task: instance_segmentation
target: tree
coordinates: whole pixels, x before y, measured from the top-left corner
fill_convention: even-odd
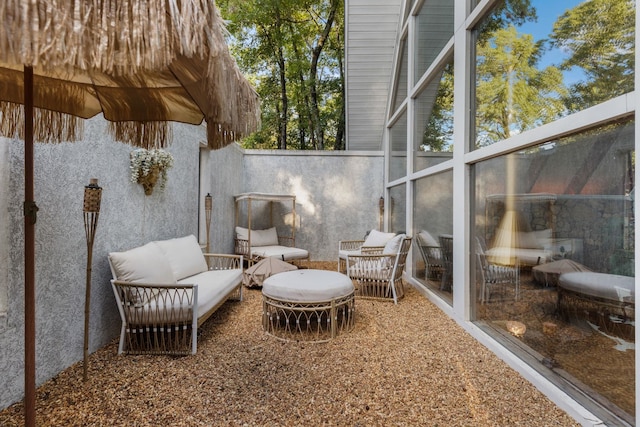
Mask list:
[[[548,123],[562,115],[565,110],[562,98],[566,93],[562,73],[557,67],[549,66],[542,70],[538,69],[537,64],[543,51],[544,41],[535,42],[530,34],[519,34],[512,24],[506,28],[496,30],[487,41],[477,46],[477,68],[476,72],[477,84],[476,94],[477,134],[477,144],[481,146],[504,139],[544,123]]]
[[[340,36],[343,26],[343,2],[339,0],[223,0],[218,3],[223,17],[230,20],[228,28],[232,36],[229,43],[242,70],[251,77],[261,98],[263,113],[261,130],[244,141],[243,145],[248,148],[259,148],[336,149],[344,146],[344,120],[339,118],[344,114],[343,99],[344,74],[342,69],[343,40]]]
[[[589,0],[567,11],[555,22],[551,37],[552,45],[569,52],[568,58],[561,64],[561,69],[566,70],[576,66],[585,72],[587,80],[574,84],[570,89],[570,95],[567,99],[567,105],[570,111],[580,110],[620,95],[634,90],[635,0]]]

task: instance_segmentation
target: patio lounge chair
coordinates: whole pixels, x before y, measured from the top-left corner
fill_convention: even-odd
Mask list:
[[[378,231],[374,229],[367,233],[364,240],[342,240],[338,242],[338,272],[346,272],[346,265],[347,255],[373,254],[380,254],[389,240],[396,236],[396,233],[387,233]]]
[[[296,195],[284,195],[264,193],[244,193],[235,196],[235,253],[243,256],[249,265],[268,257],[274,257],[286,262],[297,263],[309,259],[309,252],[301,248],[297,248],[295,236],[296,228]],[[275,225],[274,216],[274,203],[283,205],[291,202],[291,209],[289,214],[288,234],[281,234],[285,227],[281,226],[280,232]],[[253,216],[257,214],[252,211],[252,204],[268,204],[268,215],[265,215],[264,208],[258,212],[259,219],[266,220],[261,216],[267,216],[270,227],[262,229],[258,229],[252,226]],[[240,226],[241,221],[240,217],[241,211],[245,216],[247,228]]]
[[[395,303],[404,296],[404,287],[402,276],[412,239],[403,234],[399,234],[387,243],[380,254],[347,255],[347,275],[354,281],[356,297],[374,299],[391,300]]]

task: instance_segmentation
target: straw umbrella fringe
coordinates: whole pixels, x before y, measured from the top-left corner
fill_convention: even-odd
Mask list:
[[[200,107],[207,124],[208,143],[211,149],[221,148],[255,131],[260,125],[260,108],[257,94],[241,73],[229,51],[225,39],[226,29],[214,1],[196,0],[188,1],[168,0],[146,1],[120,0],[6,0],[0,3],[0,14],[4,21],[0,29],[0,64],[25,64],[66,70],[70,73],[86,73],[89,80],[97,69],[120,80],[124,74],[147,73],[151,70],[170,69],[179,80],[189,82],[189,93]],[[142,148],[164,148],[171,143],[171,135],[165,122],[155,118],[151,120],[124,121],[117,119],[109,126],[114,139]],[[45,142],[73,141],[82,137],[82,121],[63,112],[36,110],[35,140]],[[0,102],[0,132],[5,136],[23,138],[23,108],[14,102]],[[38,94],[43,98],[42,90],[50,91],[45,98],[59,100],[56,105],[70,105],[72,100],[81,99],[82,94],[40,85]],[[11,89],[11,85],[2,85],[3,90]]]
[[[210,1],[189,1],[167,0],[159,1],[103,0],[4,0],[0,5],[0,16],[4,16],[4,24],[0,29],[0,60],[11,63],[21,63],[37,66],[43,63],[50,67],[70,66],[85,70],[95,68],[107,72],[138,71],[165,67],[179,55],[204,57],[211,54],[211,49],[222,49],[221,45],[208,44],[209,32],[217,32],[221,24],[214,3]]]
[[[35,230],[38,208],[35,202],[33,172],[34,114],[38,117],[35,107],[61,112],[43,114],[45,123],[56,131],[37,139],[50,142],[76,139],[77,123],[62,115],[66,113],[85,118],[92,117],[101,112],[111,121],[180,121],[197,124],[206,118],[211,147],[227,143],[250,130],[258,120],[258,111],[253,111],[242,124],[230,121],[241,117],[242,106],[259,105],[247,82],[237,81],[223,88],[236,87],[240,91],[226,94],[233,100],[229,111],[225,111],[222,95],[210,86],[215,80],[205,72],[216,68],[228,71],[226,79],[237,80],[240,71],[225,68],[236,64],[231,60],[224,38],[224,28],[213,0],[1,0],[0,5],[0,99],[10,104],[2,106],[0,121],[24,124],[25,172],[24,232],[25,238],[25,426],[35,426]],[[171,79],[172,63],[192,79],[166,88],[173,95],[163,103],[174,108],[175,116],[157,115],[142,117],[129,114],[146,108],[139,108],[140,96],[120,102],[131,90],[117,91],[125,83],[156,78],[155,83]],[[89,105],[97,99],[94,77],[101,73],[103,94],[116,91],[110,98],[115,105],[123,104],[124,114],[107,117],[105,109]],[[41,89],[52,85],[57,79],[62,86],[61,73],[65,84],[75,85],[75,89],[49,94],[48,100],[38,99]],[[182,57],[195,60],[210,66],[188,69],[188,64],[179,63]],[[84,93],[80,103],[67,111],[64,99],[72,100],[78,93]],[[213,90],[218,101],[211,108],[206,99],[209,90]],[[151,104],[163,97],[157,93],[144,100]],[[24,104],[24,113],[19,113],[11,104]],[[48,128],[36,122],[37,136]],[[237,99],[238,94],[254,96],[250,99]],[[79,80],[74,79],[78,72],[86,74]],[[141,141],[137,138],[129,143],[137,146]],[[214,121],[225,116],[229,121]],[[34,89],[34,81],[43,83]],[[54,77],[45,73],[55,71]],[[212,66],[211,61],[220,63]]]

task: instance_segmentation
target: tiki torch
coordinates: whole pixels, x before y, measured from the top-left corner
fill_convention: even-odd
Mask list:
[[[381,196],[379,200],[378,206],[379,210],[379,227],[380,231],[385,231],[383,230],[384,222],[383,224],[384,214],[384,207],[385,201],[383,196]]]
[[[206,253],[210,253],[210,227],[211,223],[212,205],[212,197],[209,192],[205,197],[205,204],[206,226]]]
[[[92,260],[92,253],[94,240],[100,209],[102,188],[98,186],[98,179],[91,178],[89,185],[85,186],[83,210],[84,214],[84,222],[87,246],[86,285],[85,314],[84,345],[83,380],[87,381],[87,366],[89,343],[89,329],[90,307],[91,282]]]

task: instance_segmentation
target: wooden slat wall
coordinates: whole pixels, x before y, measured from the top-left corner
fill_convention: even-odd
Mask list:
[[[381,150],[387,101],[389,95],[394,53],[400,17],[402,0],[345,0],[346,36],[346,60],[347,150]]]

